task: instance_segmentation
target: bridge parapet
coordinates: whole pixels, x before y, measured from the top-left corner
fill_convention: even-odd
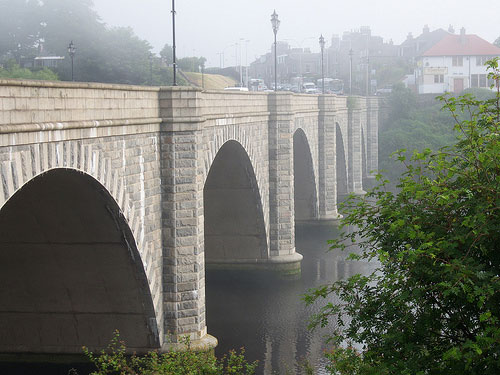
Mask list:
[[[219,91],[205,91],[204,93],[203,115],[208,119],[227,117],[235,117],[250,116],[255,114],[264,115],[268,112],[267,103],[267,93],[241,92]]]
[[[310,219],[330,220],[338,218],[337,201],[339,139],[344,156],[350,192],[362,192],[364,172],[377,168],[378,98],[346,97],[330,95],[306,95],[281,92],[265,93],[210,91],[184,87],[145,87],[102,84],[0,80],[0,208],[17,191],[37,176],[54,169],[73,169],[94,177],[117,203],[133,235],[149,285],[156,315],[159,342],[164,347],[178,344],[185,335],[201,345],[214,345],[215,340],[208,335],[205,318],[205,286],[206,234],[204,190],[211,168],[217,163],[222,176],[224,169],[216,159],[222,149],[244,161],[239,167],[245,171],[238,176],[248,179],[233,189],[227,184],[238,180],[229,178],[214,190],[240,190],[256,199],[245,206],[257,212],[257,220],[263,229],[263,251],[250,259],[241,250],[235,258],[217,259],[231,263],[251,263],[256,265],[285,264],[300,265],[301,255],[296,253],[294,233],[295,215],[294,134],[300,133],[306,151],[298,155],[307,156],[310,164],[305,163],[314,193],[301,201],[312,206]],[[225,197],[217,192],[212,196]]]

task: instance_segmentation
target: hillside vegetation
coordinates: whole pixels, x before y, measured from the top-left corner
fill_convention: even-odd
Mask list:
[[[236,81],[232,78],[216,74],[204,74],[203,81],[204,81],[203,88],[209,90],[221,90],[227,87],[235,86]],[[194,72],[183,72],[189,79],[193,83],[198,87],[202,87],[202,74]]]

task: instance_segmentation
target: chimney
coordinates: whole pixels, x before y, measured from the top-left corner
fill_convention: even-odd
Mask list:
[[[460,42],[461,44],[465,44],[466,40],[466,34],[465,36],[466,30],[463,26],[460,30]]]
[[[453,34],[455,33],[455,29],[454,29],[453,25],[450,24],[448,28],[448,32],[452,33]]]
[[[428,25],[426,24],[423,28],[423,34],[428,34],[430,31],[430,29]]]
[[[413,38],[413,36],[411,32],[409,32],[407,36],[407,40],[412,40]]]

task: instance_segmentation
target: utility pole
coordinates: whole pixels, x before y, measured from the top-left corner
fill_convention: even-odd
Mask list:
[[[219,63],[221,64],[219,64],[221,69],[224,68],[223,64],[224,52],[221,52],[216,54],[219,55],[219,61],[220,59]]]

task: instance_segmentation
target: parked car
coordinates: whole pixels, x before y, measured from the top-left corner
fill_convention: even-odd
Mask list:
[[[382,87],[384,88],[378,89],[377,88],[375,95],[388,95],[392,93],[392,86],[390,85],[386,86]]]
[[[245,92],[249,91],[247,87],[228,87],[224,88],[224,90],[229,91],[236,91]]]
[[[303,83],[302,88],[303,88],[303,92],[309,94],[314,94],[318,93],[318,91],[316,85],[312,82],[305,82],[307,83]]]

